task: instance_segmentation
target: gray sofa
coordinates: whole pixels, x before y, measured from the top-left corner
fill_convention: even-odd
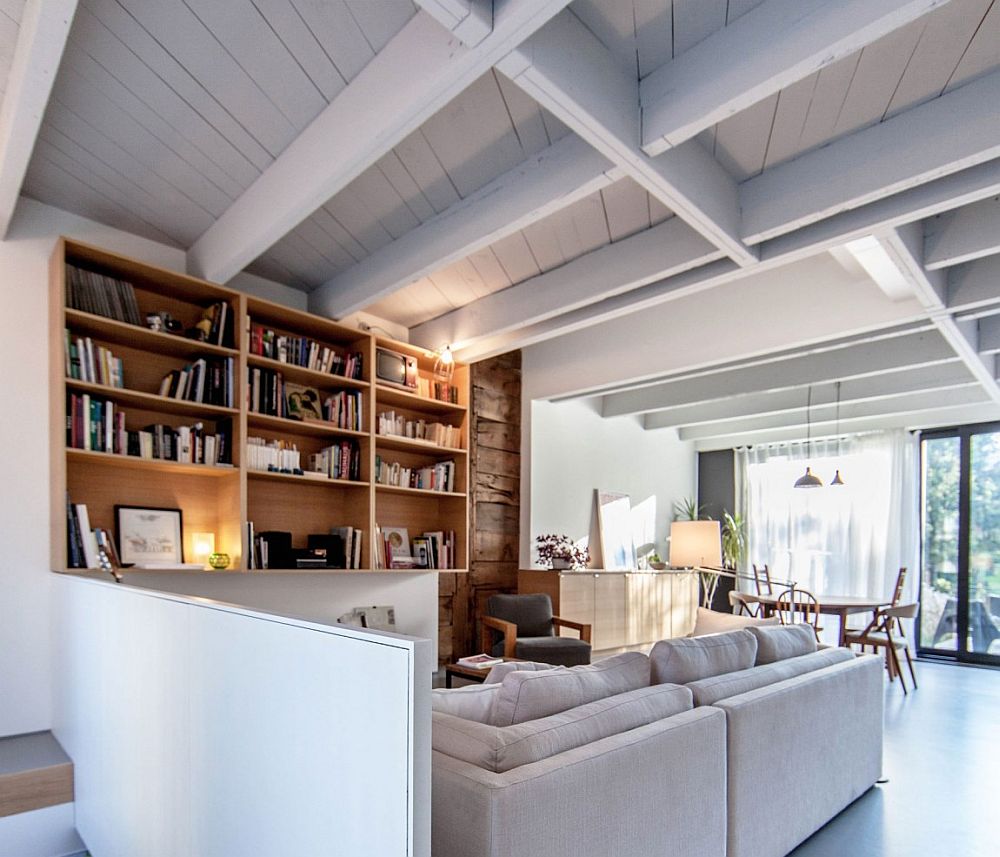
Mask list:
[[[647,656],[632,652],[573,669],[504,663],[482,686],[434,692],[432,841],[434,857],[581,857],[673,855],[688,857],[781,857],[874,784],[881,772],[882,714],[882,661],[839,649],[817,650],[813,637],[787,628],[752,628],[695,639],[660,641]]]

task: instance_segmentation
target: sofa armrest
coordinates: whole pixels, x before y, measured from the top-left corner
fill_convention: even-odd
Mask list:
[[[585,642],[591,643],[592,626],[589,624],[581,623],[553,616],[553,624],[557,627],[564,627],[578,631],[580,635],[580,639]]]
[[[438,857],[508,857],[513,854],[544,854],[548,857],[647,857],[651,854],[682,854],[686,857],[722,857],[725,853],[726,808],[725,791],[725,717],[714,708],[704,708],[686,712],[498,774],[434,751],[432,765],[433,854]]]
[[[516,624],[485,615],[481,620],[482,624],[482,650],[489,655],[493,645],[489,629],[499,630],[504,636],[504,649],[503,658],[516,658],[516,648],[517,628]]]

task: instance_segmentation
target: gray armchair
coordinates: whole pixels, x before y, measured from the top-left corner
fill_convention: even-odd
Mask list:
[[[553,616],[551,600],[547,594],[508,595],[502,594],[490,597],[487,602],[487,614],[482,619],[482,650],[498,657],[522,659],[564,666],[589,665],[591,652],[591,626]],[[565,627],[579,631],[579,638],[557,636],[557,627]],[[495,632],[499,632],[504,636],[499,640],[494,640]]]

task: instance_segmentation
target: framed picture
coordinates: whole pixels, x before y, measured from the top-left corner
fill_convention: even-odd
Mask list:
[[[321,401],[319,391],[315,388],[292,383],[285,383],[285,393],[288,418],[298,420],[323,420]]]
[[[141,566],[183,562],[182,514],[180,509],[139,507],[116,505],[115,509],[117,538],[121,563]]]
[[[630,495],[597,489],[596,493],[598,506],[598,520],[601,540],[602,556],[602,568],[606,570],[630,570],[636,568],[636,560],[634,550]]]

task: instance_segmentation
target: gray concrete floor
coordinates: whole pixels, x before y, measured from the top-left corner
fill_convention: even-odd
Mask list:
[[[796,857],[914,857],[934,854],[943,857],[997,857],[1000,853],[1000,671],[928,662],[916,663],[919,689],[904,697],[898,682],[886,687],[884,776],[890,781],[869,791],[792,853]]]

